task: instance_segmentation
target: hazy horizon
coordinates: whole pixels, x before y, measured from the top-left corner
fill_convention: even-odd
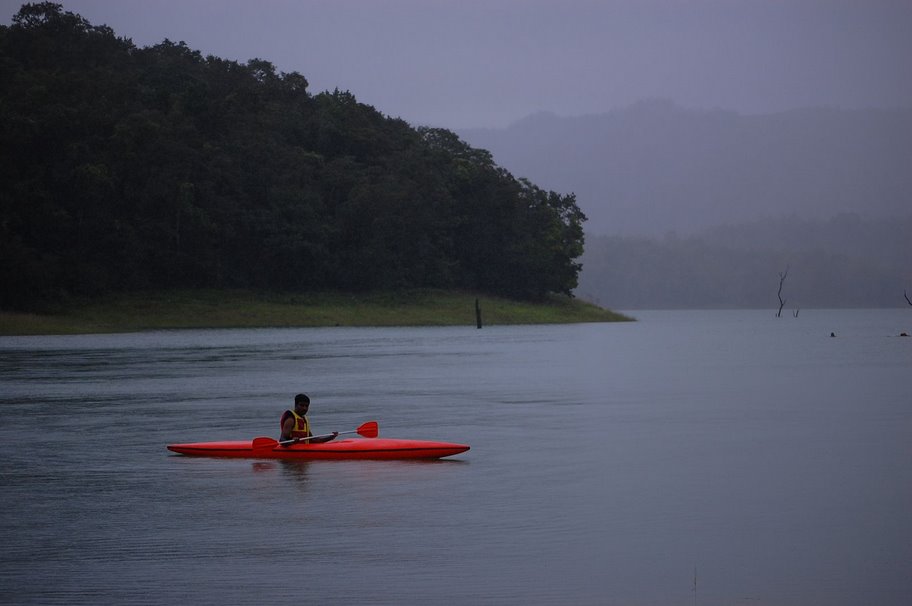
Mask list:
[[[64,10],[80,14],[95,25],[105,24],[140,47],[165,40],[184,41],[190,48],[231,60],[266,59],[283,72],[298,71],[308,79],[312,93],[339,88],[392,117],[400,117],[414,125],[424,124],[452,129],[501,128],[543,110],[562,116],[597,114],[628,106],[642,99],[665,98],[687,108],[724,109],[746,114],[771,113],[807,107],[864,108],[912,107],[912,78],[907,77],[912,49],[912,2],[877,0],[861,3],[844,0],[748,1],[569,0],[561,3],[542,0],[470,0],[458,4],[439,0],[268,0],[255,4],[237,0],[168,0],[152,3],[139,0],[63,0]],[[0,0],[0,23],[9,24],[23,2]]]

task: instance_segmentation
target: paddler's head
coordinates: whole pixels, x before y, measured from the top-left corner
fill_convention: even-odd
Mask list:
[[[305,394],[301,393],[295,396],[295,412],[299,415],[303,416],[308,410],[310,401],[309,397]]]

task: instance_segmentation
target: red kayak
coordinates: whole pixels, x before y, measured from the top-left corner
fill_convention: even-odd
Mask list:
[[[355,438],[339,439],[324,443],[310,444],[301,442],[285,446],[269,438],[258,438],[250,441],[231,441],[173,444],[167,446],[168,450],[185,455],[209,457],[310,460],[358,460],[437,459],[461,453],[470,450],[469,445],[432,441],[382,438],[368,439]]]
[[[210,457],[307,460],[424,459],[436,459],[461,453],[470,449],[468,445],[431,441],[396,439],[378,439],[379,427],[377,421],[367,421],[354,430],[339,432],[332,435],[355,433],[369,439],[337,439],[327,442],[309,443],[309,440],[329,438],[330,434],[288,440],[280,442],[268,437],[257,437],[250,441],[230,441],[178,444],[167,445],[168,450],[186,455]]]

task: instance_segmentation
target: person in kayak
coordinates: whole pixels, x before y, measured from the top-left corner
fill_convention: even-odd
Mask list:
[[[310,398],[305,394],[301,393],[296,395],[294,400],[295,405],[293,410],[286,410],[281,417],[281,432],[280,441],[292,440],[298,438],[308,438],[313,435],[310,429],[309,421],[306,416],[310,403]],[[306,443],[322,443],[332,441],[338,436],[338,432],[333,432],[332,434],[306,441]]]

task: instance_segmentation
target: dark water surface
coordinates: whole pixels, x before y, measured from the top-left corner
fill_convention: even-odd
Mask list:
[[[305,604],[341,600],[354,604],[748,604],[803,605],[908,604],[912,591],[912,340],[894,336],[912,330],[912,309],[867,311],[802,311],[799,318],[775,318],[769,311],[637,312],[638,323],[531,327],[168,331],[125,335],[0,338],[0,602],[14,604]],[[377,418],[382,436],[463,441],[473,450],[442,462],[282,462],[186,458],[165,451],[165,443],[277,436],[279,415],[299,390],[312,394],[311,419],[317,432],[351,429]]]

